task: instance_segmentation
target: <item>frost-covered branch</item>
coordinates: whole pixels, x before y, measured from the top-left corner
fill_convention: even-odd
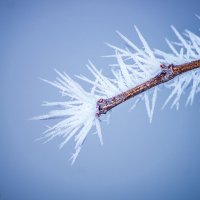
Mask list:
[[[93,74],[94,78],[90,79],[82,75],[76,76],[91,85],[91,90],[87,91],[78,83],[71,78],[65,73],[56,72],[58,76],[55,81],[43,80],[58,89],[65,100],[61,102],[45,102],[43,106],[53,106],[58,108],[49,112],[48,114],[36,117],[33,119],[42,120],[58,118],[61,121],[46,130],[42,139],[49,141],[55,137],[60,136],[64,138],[60,146],[61,149],[71,138],[75,137],[75,152],[71,158],[73,164],[76,159],[89,132],[95,129],[102,145],[103,143],[102,135],[99,118],[101,114],[105,114],[109,110],[128,99],[134,96],[132,109],[136,106],[139,101],[144,101],[150,122],[152,121],[155,106],[158,93],[158,88],[161,83],[172,91],[162,107],[164,107],[172,100],[171,107],[175,106],[178,110],[181,96],[185,93],[186,88],[190,88],[187,99],[186,104],[192,104],[196,94],[200,92],[200,37],[187,29],[182,35],[172,26],[174,32],[178,39],[177,43],[166,40],[171,52],[169,53],[156,49],[151,49],[139,30],[135,27],[137,33],[142,44],[141,48],[136,45],[118,31],[119,36],[125,41],[127,45],[124,49],[108,44],[114,50],[114,54],[106,57],[116,58],[116,63],[111,65],[112,77],[106,77],[101,70],[98,70],[90,60],[87,66],[90,72]]]

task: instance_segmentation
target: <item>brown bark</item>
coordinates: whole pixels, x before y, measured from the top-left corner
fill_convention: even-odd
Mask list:
[[[162,72],[151,79],[135,87],[116,96],[106,99],[99,99],[97,102],[97,110],[96,114],[98,118],[101,114],[105,114],[110,110],[116,106],[133,97],[145,91],[158,85],[168,81],[179,75],[188,71],[190,71],[197,68],[200,68],[200,60],[197,60],[179,65],[174,65],[172,64],[167,66],[165,65],[160,65]]]

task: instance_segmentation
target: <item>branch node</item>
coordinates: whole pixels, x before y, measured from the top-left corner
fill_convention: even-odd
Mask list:
[[[161,80],[163,81],[161,82],[165,82],[173,78],[174,77],[174,73],[173,69],[174,65],[172,64],[168,65],[162,64],[160,66],[162,71],[161,74],[162,75],[163,75]]]
[[[105,108],[107,104],[108,106],[108,100],[106,99],[102,99],[102,98],[98,100],[96,104],[96,117],[100,117],[101,114],[106,114],[107,113],[107,109]]]

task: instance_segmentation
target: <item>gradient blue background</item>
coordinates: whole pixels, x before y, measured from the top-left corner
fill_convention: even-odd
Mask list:
[[[66,72],[71,76],[82,73],[91,77],[85,66],[89,57],[105,74],[109,74],[108,64],[115,62],[111,59],[101,58],[100,56],[114,53],[103,42],[109,42],[124,48],[124,42],[116,35],[115,30],[119,30],[137,44],[140,44],[132,25],[137,25],[151,46],[167,51],[168,48],[164,41],[165,36],[174,41],[175,37],[169,26],[174,25],[181,31],[187,28],[197,33],[200,23],[194,15],[200,13],[200,0],[180,1],[169,0],[165,1],[124,0],[116,1],[86,1],[40,1],[0,0],[0,92],[1,96],[0,101],[0,200],[35,200],[46,199],[51,200],[108,199],[119,200],[123,199],[130,200],[200,200],[200,106],[199,95],[195,100],[193,107],[184,107],[185,99],[183,98],[180,110],[160,109],[164,100],[168,94],[167,90],[160,92],[155,111],[153,123],[149,124],[144,104],[140,103],[134,111],[128,112],[132,101],[123,104],[112,111],[111,122],[109,126],[102,122],[104,146],[101,147],[97,136],[89,135],[81,152],[74,166],[70,165],[68,159],[73,151],[73,141],[69,142],[62,150],[58,151],[58,146],[62,140],[59,138],[45,145],[34,141],[45,130],[45,126],[55,122],[49,121],[28,121],[30,117],[44,113],[48,110],[39,106],[43,100],[63,100],[55,89],[39,80],[38,76],[54,81],[55,75],[54,68]]]

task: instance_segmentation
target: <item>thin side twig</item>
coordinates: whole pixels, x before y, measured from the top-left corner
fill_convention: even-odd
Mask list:
[[[176,76],[200,67],[200,60],[197,60],[179,65],[174,65],[172,64],[167,66],[165,65],[160,65],[162,72],[151,79],[137,86],[118,95],[107,99],[99,99],[97,102],[97,106],[96,117],[100,117],[101,114],[105,114],[110,110],[118,105],[131,98],[145,91],[158,85],[168,81],[176,77]]]

